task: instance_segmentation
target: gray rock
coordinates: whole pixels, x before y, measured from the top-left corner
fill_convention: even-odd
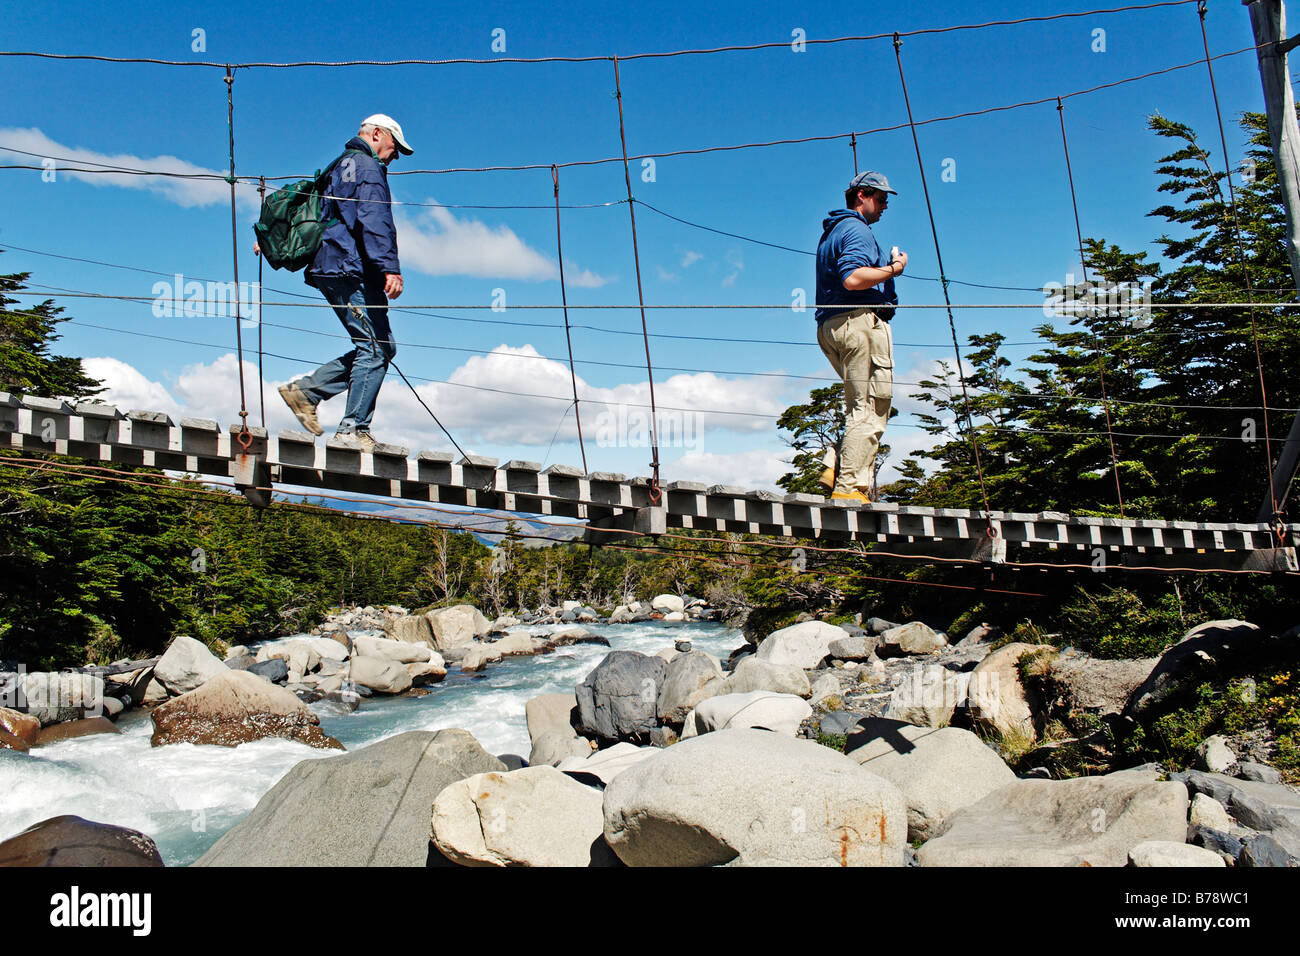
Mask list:
[[[1189,679],[1193,679],[1205,673],[1207,668],[1225,664],[1235,655],[1259,647],[1267,638],[1256,625],[1236,620],[1223,620],[1206,623],[1190,630],[1180,642],[1169,649],[1161,656],[1149,676],[1134,690],[1124,711],[1127,716],[1137,718],[1162,701]]]
[[[552,767],[532,767],[509,773],[483,773],[450,784],[438,794],[432,805],[432,841],[447,860],[467,866],[569,866],[617,866],[618,862],[603,840],[602,793],[581,784]]]
[[[1238,865],[1253,867],[1285,867],[1290,868],[1300,866],[1300,856],[1291,848],[1285,846],[1272,835],[1267,833],[1253,833],[1242,839],[1242,849],[1238,861]]]
[[[405,615],[407,616],[385,618],[384,630],[393,640],[405,643],[422,644],[432,647],[434,642],[433,632],[428,618],[422,615]]]
[[[1251,781],[1272,784],[1280,784],[1282,780],[1281,773],[1272,767],[1252,761],[1240,761],[1238,771],[1238,775],[1243,779]]]
[[[189,692],[197,688],[210,678],[229,670],[202,642],[187,636],[178,636],[172,641],[154,669],[154,678],[173,696]]]
[[[585,773],[593,775],[606,785],[610,783],[620,774],[656,753],[657,747],[638,747],[624,741],[604,750],[589,751],[587,755],[568,758],[557,766],[558,770],[569,773]]]
[[[1052,661],[1048,678],[1057,697],[1052,707],[1064,714],[1085,713],[1101,716],[1121,713],[1135,689],[1149,677],[1158,662],[1158,657],[1133,660],[1103,660],[1080,654],[1062,654]]]
[[[624,740],[636,743],[648,743],[650,733],[657,725],[657,701],[666,676],[667,666],[661,658],[645,655],[632,651],[613,651],[575,688],[579,714],[577,729],[581,735],[599,740],[613,742]]]
[[[907,806],[909,841],[927,840],[936,835],[943,820],[962,808],[973,804],[1016,779],[1015,774],[995,752],[969,731],[950,727],[938,729],[916,727],[878,719],[863,722],[846,749],[848,755],[866,769],[894,783],[901,791]]]
[[[722,693],[744,693],[761,690],[807,697],[812,693],[808,677],[804,670],[799,666],[777,664],[753,655],[746,655],[737,661]]]
[[[879,635],[890,629],[897,627],[897,624],[878,617],[870,617],[861,625],[863,629],[873,634]]]
[[[726,680],[717,660],[703,651],[688,651],[677,655],[667,666],[664,681],[657,698],[657,714],[661,723],[680,726],[693,708],[702,701],[723,692]]]
[[[285,660],[277,658],[268,661],[256,662],[244,669],[248,672],[274,683],[284,683],[288,676],[288,665]]]
[[[1231,831],[1232,823],[1231,819],[1224,805],[1214,798],[1203,793],[1195,793],[1192,797],[1189,815],[1189,825],[1193,828],[1202,827],[1225,832]]]
[[[767,691],[754,691],[744,694],[729,694],[712,697],[702,702],[695,710],[693,719],[687,721],[682,733],[683,738],[729,729],[742,728],[761,728],[789,736],[795,736],[801,723],[813,713],[808,703],[795,695],[774,693]]]
[[[1227,773],[1237,764],[1237,756],[1229,749],[1225,738],[1221,735],[1213,735],[1205,740],[1197,747],[1200,769],[1217,773]]]
[[[350,680],[373,691],[386,694],[401,694],[412,687],[412,678],[401,664],[380,658],[360,656],[351,660]]]
[[[71,814],[47,819],[0,843],[0,867],[96,867],[163,867],[164,863],[153,839],[138,831],[118,826],[94,822]]]
[[[917,663],[901,682],[894,688],[886,709],[886,716],[920,726],[936,728],[946,726],[951,722],[957,709],[966,705],[971,677],[970,673],[955,671],[933,664],[923,666]]]
[[[1196,867],[1223,868],[1226,864],[1219,854],[1210,850],[1187,844],[1180,841],[1160,841],[1152,840],[1138,844],[1129,851],[1129,866],[1142,868],[1165,867]]]
[[[1126,866],[1130,849],[1147,840],[1181,841],[1186,839],[1188,800],[1186,787],[1176,782],[1150,782],[1133,775],[1118,774],[1065,780],[1017,780],[947,818],[940,836],[922,845],[918,855],[922,866]]]
[[[577,733],[572,726],[571,717],[577,703],[575,695],[571,694],[544,694],[529,699],[525,705],[526,725],[531,741],[535,742],[543,733],[557,731],[565,732],[571,737],[577,737]]]
[[[922,622],[912,622],[885,630],[880,636],[880,645],[877,649],[881,655],[923,655],[936,652],[948,646],[946,639]]]
[[[819,723],[819,733],[831,736],[847,736],[855,729],[862,718],[861,714],[848,711],[835,711],[824,716]]]
[[[556,766],[569,757],[577,757],[584,758],[591,753],[590,743],[584,738],[577,736],[571,729],[567,732],[559,729],[543,731],[533,739],[528,764],[535,766],[543,765]]]
[[[862,636],[851,636],[834,640],[828,645],[829,655],[832,659],[850,661],[862,661],[871,659],[879,642],[879,636],[866,634]]]
[[[757,658],[776,664],[809,669],[817,667],[829,652],[829,646],[832,641],[848,637],[842,628],[820,621],[807,621],[774,631],[759,644],[756,654]]]
[[[1189,843],[1216,853],[1230,866],[1235,865],[1243,852],[1244,846],[1240,838],[1226,830],[1222,830],[1207,826],[1189,827]]]
[[[435,649],[444,654],[449,650],[469,643],[477,637],[487,636],[492,624],[472,605],[458,605],[452,607],[430,610],[425,615],[432,629]]]
[[[976,728],[997,733],[1004,737],[1023,738],[1031,743],[1036,737],[1034,708],[1020,677],[1018,663],[1021,657],[1045,651],[1045,646],[1022,643],[1011,643],[995,651],[982,660],[971,673],[967,696],[967,705]]]
[[[846,756],[814,743],[752,729],[734,729],[685,740],[646,759],[619,775],[604,793],[604,832],[606,841],[626,864],[637,866],[796,865],[901,866],[904,860],[906,813],[898,788],[864,770]]]
[[[345,755],[299,762],[265,795],[247,817],[219,839],[194,865],[206,866],[425,866],[428,858],[430,810],[435,798],[450,784],[478,773],[505,772],[505,765],[481,747],[466,730],[406,732]]]

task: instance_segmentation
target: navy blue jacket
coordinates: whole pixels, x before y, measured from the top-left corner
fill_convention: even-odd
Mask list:
[[[817,288],[816,292],[819,305],[839,305],[859,308],[866,305],[898,304],[893,277],[881,284],[862,290],[845,290],[843,280],[861,266],[884,267],[889,265],[888,255],[880,248],[869,225],[861,215],[848,209],[832,210],[823,223],[824,232],[818,247],[816,268]],[[815,317],[819,323],[845,309],[818,308]]]
[[[396,233],[387,178],[387,168],[379,162],[368,144],[360,136],[350,139],[345,148],[359,150],[359,154],[348,154],[332,169],[325,192],[327,197],[322,204],[322,218],[339,220],[326,229],[319,250],[304,276],[309,285],[314,285],[313,277],[363,276],[382,283],[384,274],[400,274]]]

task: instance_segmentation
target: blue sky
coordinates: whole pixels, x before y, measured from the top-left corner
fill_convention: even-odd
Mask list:
[[[234,84],[236,169],[241,175],[303,175],[329,162],[370,112],[394,115],[416,152],[390,170],[407,289],[395,305],[490,305],[503,289],[507,311],[394,312],[399,364],[464,447],[485,455],[578,464],[562,313],[510,307],[560,303],[550,172],[544,170],[399,176],[404,170],[561,163],[620,155],[612,64],[604,62],[238,70]],[[228,160],[225,83],[217,69],[0,57],[0,81],[9,92],[0,119],[0,164],[55,164],[53,183],[36,171],[5,170],[0,272],[31,271],[33,284],[126,296],[152,296],[164,278],[231,279],[231,217],[226,183],[62,172],[69,160],[155,169],[225,172]],[[882,33],[1089,9],[1089,3],[937,3],[927,5],[759,4],[388,4],[324,14],[320,5],[125,4],[110,10],[49,2],[10,9],[4,49],[217,62],[480,57],[605,56],[720,46]],[[871,41],[621,62],[628,151],[631,155],[869,130],[907,121],[891,42]],[[813,315],[786,307],[767,310],[651,309],[651,333],[739,340],[650,339],[658,404],[708,413],[661,411],[662,477],[766,487],[784,470],[775,416],[834,375],[816,345]],[[1036,289],[1078,270],[1074,225],[1054,103],[922,126],[919,133],[946,270],[951,279]],[[917,120],[1069,93],[1202,57],[1196,6],[1190,5],[906,38],[901,51]],[[854,161],[847,139],[656,159],[652,172],[632,163],[633,195],[665,212],[721,230],[813,252],[827,211],[839,207]],[[1145,215],[1162,201],[1153,165],[1170,146],[1144,129],[1155,111],[1193,125],[1218,165],[1223,163],[1204,65],[1065,101],[1083,232],[1133,250],[1149,248],[1164,224]],[[233,318],[153,315],[152,304],[64,297],[50,293],[78,324],[65,324],[62,351],[86,357],[119,405],[237,421]],[[798,288],[812,300],[813,258],[694,229],[636,208],[644,297],[651,306],[789,304]],[[573,334],[590,468],[647,474],[639,417],[648,394],[637,310],[571,310]],[[935,258],[912,140],[906,129],[858,138],[860,167],[884,170],[899,192],[875,232],[912,256],[898,290],[905,303],[941,302]],[[626,306],[637,301],[627,204],[561,210],[569,303]],[[265,349],[298,360],[266,359],[268,425],[274,430],[295,424],[272,389],[346,349],[337,319],[323,308],[265,307]],[[928,439],[915,425],[911,385],[953,354],[943,309],[903,310],[894,322],[898,415],[886,435],[896,461]],[[426,449],[448,445],[396,377],[381,392],[374,430],[379,438]],[[1250,52],[1214,62],[1234,163],[1243,155],[1236,114],[1263,108],[1255,56]],[[560,170],[562,204],[605,204],[627,198],[621,162]],[[1041,311],[956,310],[958,334],[1005,331],[1013,360],[1029,355]],[[1209,4],[1211,53],[1251,46],[1248,13],[1234,0]],[[241,281],[257,278],[251,240],[256,195],[243,189],[238,209]],[[320,303],[298,274],[265,273],[267,301]],[[1042,302],[1042,294],[955,286],[956,303]],[[158,271],[161,277],[14,250],[13,246]],[[342,416],[341,396],[321,408],[327,425]],[[208,349],[129,333],[203,341]],[[540,209],[450,208],[476,205],[537,205]],[[505,53],[492,50],[495,30],[504,30]],[[254,371],[249,404],[257,421]],[[192,50],[199,29],[207,50]]]

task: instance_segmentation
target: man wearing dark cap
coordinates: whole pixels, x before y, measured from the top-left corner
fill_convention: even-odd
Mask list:
[[[906,267],[908,256],[895,250],[889,256],[882,250],[871,229],[887,208],[889,196],[896,194],[882,173],[870,171],[855,175],[845,193],[845,208],[829,212],[817,253],[817,341],[844,385],[846,426],[839,450],[827,449],[822,483],[833,490],[830,498],[869,503],[874,482],[875,459],[891,408],[893,377],[892,333],[889,324],[898,301],[893,281]]]

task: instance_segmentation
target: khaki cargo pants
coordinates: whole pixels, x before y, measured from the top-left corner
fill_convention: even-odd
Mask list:
[[[839,451],[839,467],[835,491],[868,493],[873,485],[875,457],[891,410],[893,386],[892,332],[889,323],[868,308],[836,315],[822,322],[818,329],[818,343],[838,375],[843,379],[846,410],[846,427]]]

